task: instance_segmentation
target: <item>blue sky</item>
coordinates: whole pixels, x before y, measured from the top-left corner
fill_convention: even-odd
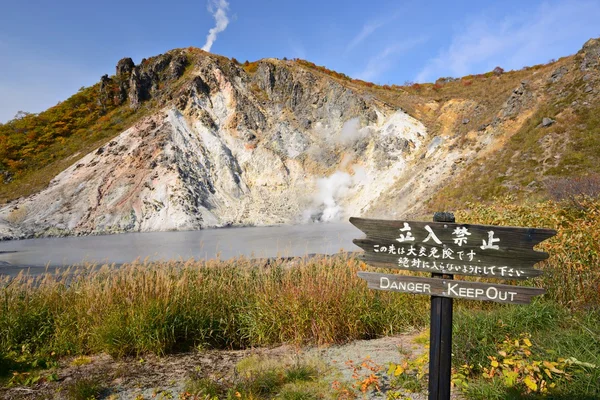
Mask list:
[[[206,46],[209,30],[215,28],[218,11],[219,28],[213,37],[211,51],[243,61],[271,57],[303,58],[354,77],[382,84],[402,84],[407,81],[432,81],[442,76],[460,76],[488,71],[499,65],[507,70],[540,63],[577,52],[588,38],[600,36],[600,0],[515,1],[399,1],[373,0],[369,1],[327,0],[280,1],[217,0],[154,2],[119,0],[89,2],[77,0],[0,0],[0,123],[13,117],[17,111],[39,112],[67,98],[81,87],[95,84],[103,74],[113,74],[116,63],[121,57],[132,57],[135,62],[177,47]]]

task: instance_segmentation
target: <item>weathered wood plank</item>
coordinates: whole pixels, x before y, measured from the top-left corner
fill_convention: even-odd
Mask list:
[[[539,275],[543,272],[532,268],[536,263],[549,258],[547,253],[534,250],[533,246],[554,235],[557,231],[546,229],[509,227],[482,225],[457,224],[448,222],[394,221],[351,218],[350,222],[366,233],[367,237],[353,240],[355,244],[365,250],[364,259],[369,264],[380,267],[439,273],[490,277],[504,279],[525,279]]]
[[[510,279],[523,280],[539,276],[543,274],[542,270],[530,268],[525,268],[491,265],[479,265],[466,262],[461,264],[455,263],[444,263],[432,262],[426,265],[422,263],[415,265],[409,262],[408,267],[399,264],[398,256],[380,255],[369,254],[365,253],[359,257],[366,263],[372,266],[380,268],[389,268],[401,270],[457,275],[461,275],[493,278],[500,279]]]
[[[388,242],[397,242],[400,235],[407,236],[408,231],[401,231],[408,223],[411,235],[415,241],[404,241],[403,243],[422,244],[430,234],[425,227],[429,226],[442,243],[455,244],[460,238],[458,234],[454,234],[457,228],[465,228],[469,234],[461,235],[464,239],[459,247],[466,250],[477,249],[489,241],[489,231],[494,232],[494,239],[500,239],[499,243],[494,241],[493,245],[498,245],[500,253],[504,249],[529,249],[556,234],[556,230],[537,228],[461,224],[444,222],[402,221],[367,219],[351,217],[350,222],[366,234],[369,239]],[[432,246],[435,241],[431,239],[426,242]]]
[[[432,295],[430,299],[431,308],[430,317],[430,361],[429,368],[430,372],[429,377],[429,400],[450,400],[451,388],[452,328],[453,306],[453,299],[449,298]],[[455,223],[455,218],[452,213],[442,212],[434,213],[433,222],[446,222]],[[438,279],[453,279],[453,275],[432,273],[432,277]]]
[[[369,237],[360,239],[354,239],[353,243],[360,247],[367,252],[378,254],[386,254],[394,256],[410,257],[409,252],[412,245],[416,257],[430,261],[439,260],[452,260],[459,262],[482,263],[480,260],[485,260],[484,264],[509,264],[513,266],[527,267],[530,268],[535,264],[548,258],[548,253],[530,249],[506,248],[502,251],[492,251],[484,253],[480,249],[466,249],[435,243],[430,244],[428,243],[404,244],[390,241],[376,240]],[[435,252],[435,257],[431,256],[432,250]],[[474,252],[473,256],[469,256],[471,250]],[[426,255],[421,255],[424,249]]]
[[[385,274],[369,272],[359,272],[358,276],[368,282],[368,287],[372,289],[446,297],[514,304],[529,304],[534,296],[545,294],[546,290],[541,288],[526,287],[497,284],[429,278],[390,274]]]

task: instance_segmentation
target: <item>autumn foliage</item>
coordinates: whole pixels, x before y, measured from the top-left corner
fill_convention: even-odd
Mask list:
[[[106,138],[125,128],[126,118],[134,112],[125,105],[121,105],[115,99],[119,83],[112,79],[106,86],[104,92],[100,93],[100,84],[80,89],[78,93],[39,114],[21,112],[12,120],[0,125],[0,182],[16,184],[24,177],[41,170],[56,161],[60,161],[73,154],[86,148],[85,144],[94,143],[101,139]],[[0,193],[2,200],[10,199],[10,195]],[[17,193],[15,189],[11,188],[11,193]]]

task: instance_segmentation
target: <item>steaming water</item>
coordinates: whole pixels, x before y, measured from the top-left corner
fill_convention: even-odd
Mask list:
[[[34,239],[0,242],[0,275],[16,275],[21,269],[29,269],[31,274],[43,273],[48,265],[51,270],[60,267],[84,263],[111,263],[122,264],[137,259],[155,261],[166,260],[211,259],[220,255],[221,260],[239,256],[257,257],[300,256],[316,253],[325,254],[333,254],[343,250],[350,251],[359,250],[352,242],[353,238],[361,237],[362,233],[358,229],[347,223],[322,223],[291,226],[287,225],[264,227],[209,229],[197,231],[134,233],[100,236]]]

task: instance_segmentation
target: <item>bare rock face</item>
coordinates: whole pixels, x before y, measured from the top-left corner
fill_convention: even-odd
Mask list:
[[[100,86],[98,100],[99,104],[103,106],[103,109],[111,100],[110,86],[112,82],[112,79],[107,76],[109,75],[104,75],[103,77],[102,75],[100,82]]]
[[[502,109],[501,116],[505,118],[513,117],[518,114],[532,102],[532,93],[528,90],[528,81],[524,81],[516,88],[515,88],[510,96],[507,100]]]
[[[552,119],[547,117],[544,117],[542,121],[542,126],[544,127],[548,127],[555,123],[555,120]]]
[[[171,80],[175,80],[182,76],[188,63],[187,59],[183,54],[178,54],[172,58],[169,64],[168,74],[167,78]]]
[[[549,79],[548,80],[549,83],[555,83],[561,80],[564,75],[568,73],[569,70],[567,66],[562,66],[553,71]]]
[[[331,80],[277,60],[263,61],[255,74],[250,75],[233,63],[223,65],[223,61],[207,55],[194,65],[191,77],[180,86],[172,102],[81,159],[53,179],[45,190],[0,209],[0,225],[5,236],[47,236],[141,231],[178,230],[231,225],[257,225],[300,222],[310,220],[334,220],[365,211],[404,174],[410,173],[408,166],[427,137],[427,131],[419,121],[374,99],[365,97]],[[156,84],[182,75],[188,61],[169,53],[135,67],[128,61],[120,61],[115,79],[127,78],[127,97],[134,108],[159,92]]]
[[[579,54],[583,56],[581,63],[581,71],[585,71],[593,69],[598,69],[600,65],[600,39],[589,39],[584,45]]]
[[[179,79],[183,74],[188,64],[188,60],[186,56],[180,52],[174,52],[160,55],[148,60],[144,58],[137,67],[131,58],[123,58],[117,63],[115,79],[119,82],[119,93],[116,102],[120,104],[128,100],[132,108],[137,109],[143,102],[148,100],[155,96],[159,91],[161,84],[167,85]]]
[[[130,58],[123,58],[117,63],[116,70],[116,74],[117,76],[126,75],[130,74],[135,66],[134,61]]]

